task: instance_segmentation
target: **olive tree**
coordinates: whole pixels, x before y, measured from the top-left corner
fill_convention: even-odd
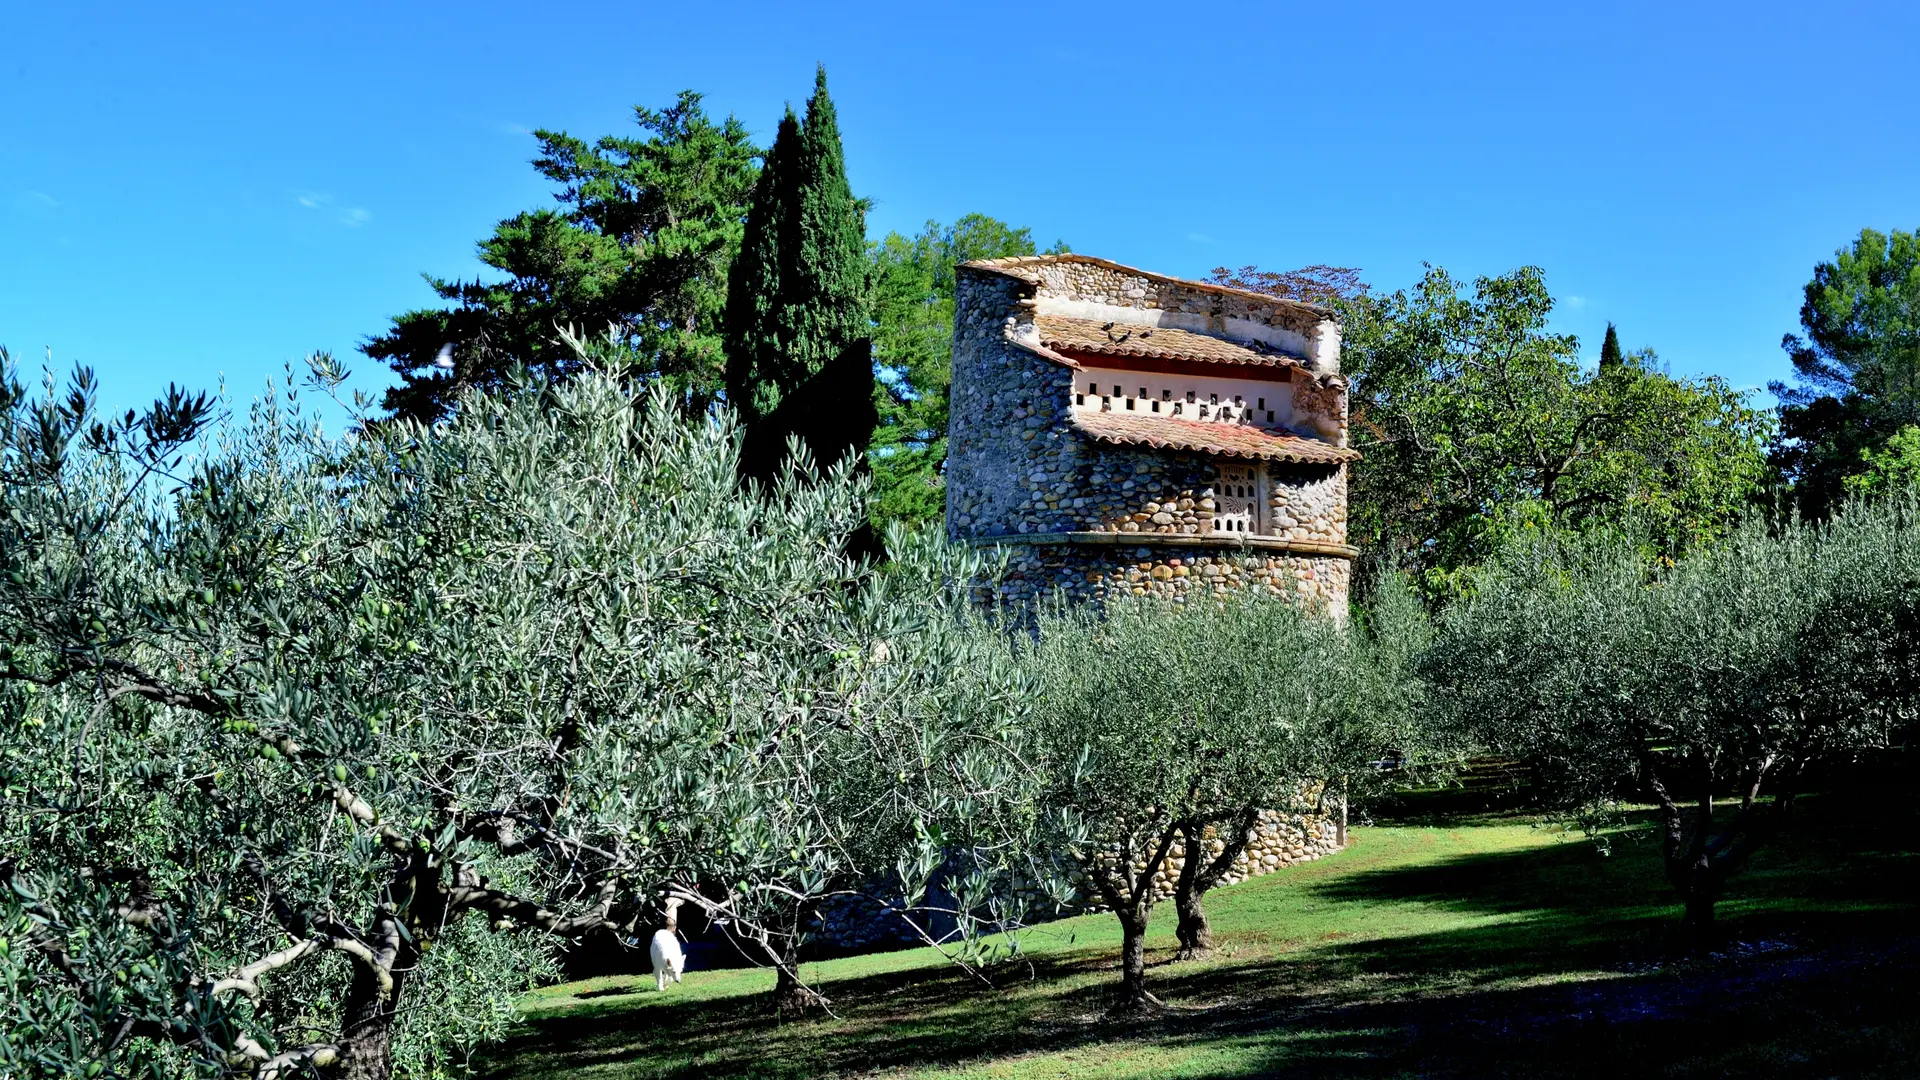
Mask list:
[[[26,394],[9,367],[0,382],[0,871],[0,973],[16,1006],[0,1022],[0,1072],[26,1076],[117,1074],[382,1077],[459,1071],[461,1053],[503,1026],[508,1002],[558,939],[623,950],[641,938],[667,894],[694,904],[765,954],[796,987],[791,916],[874,874],[890,874],[909,905],[928,906],[925,880],[942,872],[952,919],[1018,920],[1018,908],[993,903],[1036,816],[1013,738],[1028,694],[948,585],[981,569],[929,537],[897,534],[885,569],[846,557],[845,539],[865,518],[865,489],[848,470],[789,480],[767,499],[739,490],[736,430],[724,418],[690,423],[667,402],[600,376],[466,400],[445,425],[386,424],[345,443],[323,440],[292,399],[270,396],[217,438],[191,446],[215,405],[179,394],[144,416],[97,421],[84,375],[65,396]]]
[[[1715,902],[1728,879],[1778,831],[1809,767],[1885,744],[1915,712],[1915,675],[1910,658],[1920,606],[1920,538],[1914,501],[1904,498],[1854,507],[1828,524],[1753,525],[1672,565],[1649,568],[1644,547],[1628,534],[1592,538],[1540,537],[1504,552],[1475,583],[1474,593],[1442,614],[1439,637],[1425,664],[1437,699],[1493,746],[1529,764],[1552,802],[1575,816],[1625,797],[1656,804],[1666,878],[1681,898],[1691,948],[1710,946]],[[1715,800],[1731,795],[1731,814]]]
[[[1278,675],[1293,676],[1284,685],[1268,688],[1267,693],[1291,696],[1267,698],[1285,725],[1285,740],[1273,748],[1284,757],[1273,762],[1292,775],[1294,804],[1308,800],[1320,812],[1330,812],[1336,798],[1344,815],[1349,800],[1365,798],[1391,781],[1404,780],[1407,767],[1443,762],[1450,750],[1445,733],[1422,730],[1421,687],[1413,668],[1431,633],[1427,613],[1403,576],[1385,574],[1353,626],[1342,628],[1303,617],[1308,640],[1299,644],[1295,670],[1277,669],[1269,654],[1254,654],[1251,666],[1232,665],[1230,670],[1261,683]],[[1192,959],[1212,949],[1212,935],[1203,904],[1205,894],[1226,877],[1252,840],[1262,810],[1280,808],[1281,803],[1251,799],[1223,821],[1184,820],[1180,824],[1183,863],[1174,884],[1179,959]],[[1218,685],[1215,691],[1227,696],[1239,693],[1260,699],[1254,682],[1238,686]],[[1199,858],[1210,826],[1222,842],[1211,858]],[[1268,627],[1256,623],[1247,638],[1256,649]],[[1290,616],[1262,610],[1271,621],[1291,622]],[[1289,645],[1285,633],[1265,648]],[[1215,615],[1238,617],[1236,608]],[[1205,669],[1191,674],[1204,679]]]
[[[1226,595],[1177,606],[1151,601],[1114,601],[1102,612],[1059,615],[1043,619],[1028,658],[1046,684],[1036,730],[1046,760],[1055,763],[1056,796],[1089,823],[1094,841],[1082,849],[1083,870],[1098,897],[1119,919],[1123,933],[1118,1013],[1152,1010],[1160,1004],[1144,985],[1144,944],[1158,879],[1176,843],[1186,846],[1178,892],[1183,950],[1189,955],[1211,944],[1201,898],[1244,851],[1261,809],[1293,805],[1307,792],[1324,792],[1336,778],[1361,771],[1397,740],[1391,730],[1396,714],[1367,668],[1365,635],[1282,600]],[[1211,861],[1201,858],[1208,828],[1222,833],[1226,847]]]

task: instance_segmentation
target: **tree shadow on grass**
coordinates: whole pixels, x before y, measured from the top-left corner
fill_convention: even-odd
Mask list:
[[[1498,919],[1483,928],[1457,930],[1433,940],[1386,938],[1345,950],[1348,955],[1368,954],[1369,966],[1408,969],[1480,968],[1515,976],[1658,961],[1682,947],[1679,901],[1665,879],[1652,811],[1630,813],[1605,850],[1571,833],[1563,843],[1517,851],[1463,855],[1421,865],[1362,870],[1317,881],[1309,889],[1323,899],[1342,903],[1415,902],[1464,914]],[[1716,911],[1721,935],[1730,945],[1788,935],[1805,942],[1832,942],[1885,933],[1905,934],[1920,887],[1920,816],[1909,802],[1881,798],[1872,805],[1824,798],[1804,800],[1794,827],[1757,853],[1745,869],[1730,880]]]
[[[1387,1077],[1392,1076],[1606,1076],[1631,1071],[1659,1075],[1908,1075],[1912,1049],[1920,1049],[1920,945],[1909,938],[1892,947],[1805,951],[1692,965],[1651,974],[1577,983],[1493,987],[1400,998],[1382,986],[1342,988],[1318,982],[1330,959],[1164,968],[1155,986],[1172,1001],[1215,1001],[1209,1007],[1176,1009],[1160,1020],[1119,1025],[1099,1019],[1112,970],[1102,961],[1044,965],[1043,980],[1091,978],[1030,1013],[1004,1000],[1021,988],[954,996],[962,987],[946,978],[880,976],[841,983],[842,1000],[861,1001],[837,1022],[774,1023],[749,999],[652,1006],[641,1016],[572,1016],[547,1023],[520,1043],[495,1076],[793,1077],[936,1066],[1068,1051],[1099,1053],[1132,1046],[1148,1061],[1185,1062],[1181,1076]],[[1117,1071],[1109,1062],[1102,1075],[1151,1077],[1174,1073],[1175,1064]],[[1415,943],[1417,952],[1455,946],[1436,941]]]
[[[842,1006],[839,1018],[778,1023],[758,995],[714,999],[600,998],[534,1025],[495,1055],[491,1077],[527,1080],[566,1076],[790,1078],[942,1066],[1071,1051],[1078,1057],[1135,1051],[1146,1065],[1103,1064],[1101,1075],[1120,1076],[1181,1076],[1575,1076],[1620,1074],[1622,1063],[1665,1075],[1906,1075],[1906,1050],[1920,1044],[1920,947],[1911,936],[1912,899],[1920,874],[1908,813],[1877,825],[1815,820],[1762,856],[1734,883],[1722,908],[1729,937],[1761,946],[1717,960],[1661,967],[1679,923],[1652,844],[1619,842],[1607,858],[1580,842],[1324,876],[1300,888],[1304,901],[1360,906],[1391,901],[1435,906],[1468,916],[1471,924],[1433,932],[1316,942],[1279,953],[1257,947],[1201,964],[1166,965],[1171,948],[1154,949],[1150,988],[1180,1008],[1144,1025],[1102,1019],[1115,976],[1111,952],[1086,948],[1033,956],[1031,980],[1007,978],[988,990],[954,969],[913,969],[829,980],[822,988]]]

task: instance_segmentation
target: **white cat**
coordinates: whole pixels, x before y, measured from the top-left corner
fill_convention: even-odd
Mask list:
[[[683,901],[671,898],[665,901],[666,927],[655,932],[651,939],[650,954],[658,991],[664,992],[669,977],[676,983],[680,982],[685,965],[685,955],[679,943],[677,931],[677,909]]]

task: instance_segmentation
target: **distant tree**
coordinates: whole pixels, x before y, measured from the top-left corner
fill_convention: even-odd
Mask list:
[[[178,394],[142,418],[97,423],[87,377],[62,396],[29,397],[0,353],[0,986],[0,1076],[41,1079],[106,1075],[433,1077],[507,1025],[549,942],[578,938],[618,953],[656,924],[663,894],[682,896],[798,984],[792,914],[860,883],[888,881],[907,908],[938,907],[973,940],[974,917],[1019,922],[1019,897],[996,882],[1047,879],[1021,860],[1036,771],[1015,755],[1035,694],[949,583],[981,573],[979,562],[926,534],[897,533],[887,569],[844,557],[844,537],[866,522],[865,485],[844,466],[828,477],[790,476],[762,500],[738,497],[736,428],[725,418],[688,422],[677,400],[596,374],[461,401],[443,426],[394,421],[346,443],[327,442],[276,394],[247,423],[188,453],[212,406]]]
[[[460,281],[428,276],[428,283],[449,306],[416,310],[395,317],[389,330],[364,342],[362,351],[394,368],[401,382],[386,392],[385,407],[395,416],[427,421],[444,416],[462,389],[500,390],[518,365],[544,376],[566,377],[578,371],[576,352],[558,339],[565,328],[596,338],[610,329],[631,374],[657,380],[697,408],[716,397],[721,383],[720,315],[725,301],[727,268],[738,246],[758,153],[738,120],[710,121],[696,92],[685,91],[664,111],[635,107],[644,138],[604,137],[590,144],[561,132],[538,131],[541,153],[532,164],[541,175],[557,183],[556,208],[521,213],[502,221],[479,247],[480,260],[508,276],[501,281]]]
[[[879,425],[874,432],[871,457],[876,493],[874,512],[876,524],[895,521],[917,524],[940,520],[944,512],[944,481],[955,289],[955,265],[971,260],[1037,253],[1029,228],[1015,228],[985,215],[968,213],[946,227],[930,220],[914,238],[892,232],[872,246],[874,294],[874,360],[879,380]],[[1065,242],[1055,242],[1048,253],[1067,251]]]
[[[1794,383],[1774,382],[1769,388],[1780,400],[1780,430],[1772,461],[1792,487],[1801,512],[1822,517],[1841,501],[1846,477],[1860,470],[1866,451],[1878,449],[1902,429],[1920,422],[1920,239],[1914,232],[1863,230],[1851,246],[1837,251],[1834,261],[1819,263],[1805,288],[1800,320],[1804,336],[1786,335],[1782,343],[1794,367]]]
[[[1254,265],[1244,266],[1236,270],[1224,266],[1213,268],[1207,280],[1214,284],[1296,300],[1325,305],[1352,300],[1368,293],[1369,287],[1356,268],[1316,264],[1286,271],[1265,271]]]
[[[1159,880],[1171,850],[1184,836],[1193,873],[1181,893],[1187,954],[1206,948],[1209,938],[1201,897],[1246,845],[1260,809],[1294,806],[1304,790],[1319,790],[1396,742],[1366,680],[1352,676],[1347,640],[1331,620],[1276,599],[1222,596],[1219,604],[1114,603],[1102,617],[1080,613],[1044,618],[1028,657],[1046,687],[1030,732],[1050,770],[1051,799],[1088,825],[1092,844],[1080,850],[1081,863],[1096,895],[1118,917],[1123,933],[1117,1015],[1156,1010],[1162,1003],[1146,989],[1144,943]],[[1202,838],[1209,826],[1220,829],[1232,851],[1202,867]]]
[[[1641,350],[1602,372],[1581,370],[1576,338],[1546,331],[1553,302],[1536,267],[1475,281],[1470,296],[1443,270],[1432,267],[1414,289],[1344,302],[1344,366],[1352,382],[1352,443],[1364,456],[1353,468],[1351,535],[1377,559],[1411,562],[1431,592],[1457,589],[1461,573],[1491,554],[1512,531],[1606,524],[1632,512],[1648,520],[1657,554],[1671,554],[1724,531],[1743,514],[1764,480],[1768,417],[1718,377],[1679,379],[1663,373],[1651,351]]]
[[[1853,508],[1829,524],[1750,525],[1666,568],[1649,569],[1637,538],[1620,534],[1551,534],[1517,541],[1476,575],[1474,591],[1444,612],[1427,664],[1434,702],[1499,752],[1527,762],[1552,804],[1576,819],[1604,815],[1617,799],[1655,803],[1666,876],[1683,902],[1690,948],[1712,947],[1714,906],[1728,879],[1777,834],[1809,769],[1885,744],[1916,715],[1916,672],[1910,658],[1920,623],[1920,506],[1909,498]],[[1736,794],[1733,815],[1718,811],[1716,798],[1730,789]]]
[[[1599,359],[1599,369],[1604,372],[1616,370],[1623,366],[1627,360],[1621,347],[1616,329],[1613,323],[1609,320],[1605,333]]]
[[[1862,452],[1863,470],[1845,478],[1844,485],[1849,496],[1873,496],[1909,489],[1920,489],[1920,426],[1908,425],[1893,434],[1880,449],[1869,448]]]
[[[725,324],[727,397],[747,428],[744,468],[751,475],[772,476],[791,436],[800,438],[823,465],[870,445],[874,423],[869,264],[864,236],[864,206],[850,192],[836,114],[821,67],[803,124],[789,111],[783,119],[753,195],[741,251],[732,268]],[[814,394],[803,389],[817,382]]]

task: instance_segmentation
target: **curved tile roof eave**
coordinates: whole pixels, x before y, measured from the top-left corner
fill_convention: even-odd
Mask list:
[[[1075,414],[1071,426],[1089,440],[1113,445],[1208,454],[1214,456],[1311,464],[1346,464],[1360,459],[1359,451],[1300,436],[1272,434],[1261,429],[1223,424],[1207,424],[1163,418],[1152,419],[1124,417],[1103,421],[1096,415]]]
[[[1312,375],[1308,361],[1298,356],[1248,343],[1176,327],[1148,327],[1116,324],[1058,315],[1037,315],[1032,324],[1043,345],[1069,352],[1089,353],[1098,356],[1124,357],[1263,369],[1293,369]],[[1119,340],[1112,337],[1115,329],[1122,331]]]

